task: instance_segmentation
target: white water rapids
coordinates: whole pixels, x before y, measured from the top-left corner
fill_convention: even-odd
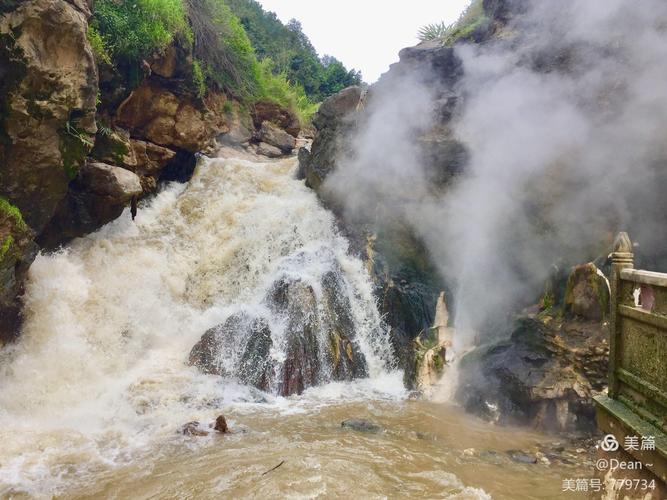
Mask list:
[[[26,322],[19,342],[0,351],[0,497],[218,498],[228,496],[312,498],[316,497],[361,495],[370,498],[411,495],[439,498],[488,498],[474,469],[461,468],[458,446],[478,442],[482,434],[485,447],[498,448],[509,439],[451,410],[406,401],[401,372],[394,370],[389,340],[376,307],[371,281],[361,261],[349,253],[347,241],[337,232],[333,216],[319,204],[314,193],[293,177],[296,160],[262,161],[229,157],[202,161],[188,185],[171,184],[141,209],[135,223],[127,213],[95,233],[77,240],[58,253],[38,256],[31,269],[26,295]],[[187,364],[188,353],[204,332],[240,310],[262,314],[262,298],[278,274],[288,272],[307,282],[317,282],[331,264],[317,259],[333,253],[342,270],[350,301],[358,345],[367,360],[369,378],[350,382],[332,382],[289,398],[277,397],[214,375],[205,375]],[[204,426],[224,412],[232,428],[246,430],[230,436],[191,437],[177,433],[182,424],[198,419]],[[365,415],[394,430],[371,438],[340,430],[340,420]],[[264,479],[261,472],[283,459],[286,464]],[[484,463],[489,477],[505,477],[506,472]],[[455,438],[422,439],[422,433],[446,435],[454,430]],[[271,355],[279,359],[283,354],[275,346]],[[524,486],[527,493],[534,490],[529,478]],[[489,481],[492,490],[503,483]]]

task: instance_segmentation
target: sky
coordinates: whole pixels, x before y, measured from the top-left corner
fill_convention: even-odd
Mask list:
[[[311,0],[259,0],[265,10],[274,11],[284,23],[294,18],[300,21],[304,32],[309,38],[320,55],[332,55],[344,63],[347,68],[361,70],[364,81],[371,84],[397,60],[399,49],[418,44],[417,33],[421,26],[442,21],[453,23],[468,4],[470,0],[414,0],[410,1],[352,0],[323,1]]]

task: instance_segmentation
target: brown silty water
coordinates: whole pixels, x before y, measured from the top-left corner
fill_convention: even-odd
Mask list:
[[[202,161],[189,185],[171,185],[140,210],[136,223],[124,216],[57,254],[39,256],[32,267],[26,295],[26,324],[19,343],[0,351],[0,497],[15,498],[332,498],[568,498],[562,487],[564,479],[594,477],[588,450],[563,452],[552,436],[482,423],[451,404],[409,400],[374,302],[371,282],[361,261],[349,253],[346,240],[336,231],[334,217],[320,206],[314,194],[293,177],[295,159],[267,162],[230,157]],[[349,299],[357,346],[365,357],[368,377],[354,381],[322,383],[298,396],[280,397],[240,384],[233,378],[206,374],[187,364],[188,354],[203,332],[239,312],[267,317],[274,337],[271,359],[278,367],[284,360],[281,321],[269,315],[261,300],[279,273],[317,284],[334,258],[343,292]],[[341,426],[342,420],[363,418],[378,426],[367,433]],[[221,435],[207,427],[222,412],[234,433]],[[185,423],[197,420],[206,436],[184,435],[178,431]],[[228,369],[236,362],[232,358],[220,360]]]

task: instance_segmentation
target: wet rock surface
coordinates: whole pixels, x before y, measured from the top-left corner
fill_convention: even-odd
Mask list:
[[[377,424],[374,423],[368,420],[363,419],[351,418],[352,419],[347,419],[341,422],[341,427],[363,433],[376,434],[383,432],[383,428]]]
[[[331,269],[324,273],[317,284],[317,293],[314,284],[289,276],[280,277],[270,286],[263,303],[270,313],[266,316],[259,316],[244,312],[235,313],[222,324],[207,331],[190,352],[189,362],[205,372],[230,377],[263,390],[283,395],[299,394],[309,387],[333,380],[347,380],[367,376],[366,361],[355,340],[355,326],[350,311],[351,307],[339,264],[333,260]],[[295,261],[306,258],[306,254],[296,254]]]
[[[539,313],[526,315],[516,320],[514,330],[508,339],[477,348],[461,359],[457,397],[465,408],[488,419],[504,423],[519,423],[549,430],[590,432],[595,428],[595,411],[591,397],[606,388],[608,353],[608,324],[597,321],[588,321],[563,315],[564,304],[557,304]],[[569,278],[579,273],[578,267]]]

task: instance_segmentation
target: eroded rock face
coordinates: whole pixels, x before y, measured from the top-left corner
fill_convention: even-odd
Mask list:
[[[130,129],[133,137],[142,138],[161,146],[171,148],[180,148],[193,153],[204,149],[212,138],[225,130],[224,120],[221,116],[206,109],[202,109],[189,99],[176,95],[172,92],[151,81],[147,81],[134,91],[119,107],[116,118],[116,125]]]
[[[51,218],[58,204],[65,196],[69,182],[84,163],[96,131],[95,115],[97,91],[97,74],[93,55],[87,40],[87,18],[90,14],[86,1],[68,2],[61,0],[28,0],[10,5],[0,19],[0,120],[0,195],[6,197],[22,211],[29,226],[38,233]]]
[[[589,431],[595,428],[595,411],[591,397],[605,388],[606,384],[608,352],[607,327],[597,322],[573,320],[563,321],[547,316],[528,316],[518,320],[510,339],[475,349],[461,360],[457,396],[466,409],[489,419],[503,423],[526,424],[549,430]]]

